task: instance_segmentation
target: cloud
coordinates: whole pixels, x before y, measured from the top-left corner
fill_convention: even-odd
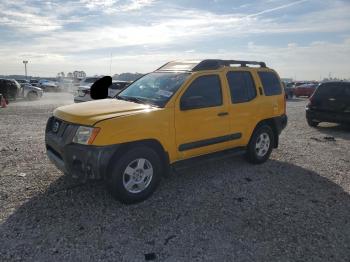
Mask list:
[[[155,2],[155,0],[133,0],[128,4],[124,4],[126,5],[121,6],[121,10],[126,11],[138,10],[143,8],[149,6],[153,5]]]
[[[145,7],[153,5],[155,2],[155,0],[129,0],[125,2],[126,1],[123,2],[119,0],[80,0],[80,4],[81,3],[91,10],[97,10],[110,14],[118,12],[126,12],[130,11],[139,10]]]
[[[268,13],[283,9],[284,9],[297,5],[304,3],[310,0],[300,0],[290,3],[286,4],[271,8],[261,11],[260,12],[249,15],[246,17],[253,17]],[[274,2],[270,0],[269,2]]]
[[[315,0],[289,2],[282,0],[259,3],[259,10],[244,12],[237,9],[233,12],[218,12],[181,6],[153,0],[85,0],[63,3],[52,1],[46,4],[31,5],[22,0],[14,2],[5,0],[0,5],[0,28],[10,28],[12,35],[2,35],[0,50],[0,60],[9,62],[4,63],[0,61],[0,73],[22,71],[21,59],[27,58],[31,60],[30,68],[39,72],[53,72],[83,69],[91,74],[109,72],[109,56],[113,51],[114,57],[113,69],[117,71],[149,71],[168,60],[179,58],[201,58],[215,57],[265,60],[286,75],[293,71],[299,76],[311,68],[327,71],[330,65],[320,65],[323,58],[333,62],[332,66],[345,75],[344,68],[349,68],[349,62],[343,60],[350,55],[346,40],[350,34],[350,25],[349,21],[350,5],[345,2],[333,1],[317,9]],[[299,43],[299,37],[310,33],[337,36],[337,44],[334,39],[318,39],[312,43]],[[311,5],[315,6],[309,10],[292,14],[288,13],[291,8],[295,11]],[[287,37],[296,39],[287,43],[280,40]],[[23,42],[12,37],[16,35],[22,35]],[[259,44],[258,38],[272,44]],[[342,70],[334,58],[341,59]],[[304,73],[305,77],[314,77],[314,73]],[[312,67],[312,60],[317,60],[318,64]],[[280,14],[289,14],[288,20]],[[327,58],[327,54],[332,54],[332,59]],[[304,56],[309,59],[304,62]],[[318,58],[312,59],[311,55]]]

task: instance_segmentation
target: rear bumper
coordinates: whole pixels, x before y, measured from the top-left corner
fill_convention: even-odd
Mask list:
[[[277,129],[279,135],[282,131],[282,130],[286,128],[288,122],[288,118],[286,114],[279,116],[274,118],[275,125]]]
[[[340,113],[330,112],[320,111],[308,108],[306,108],[306,118],[317,122],[322,122],[341,123],[350,123],[350,113]]]

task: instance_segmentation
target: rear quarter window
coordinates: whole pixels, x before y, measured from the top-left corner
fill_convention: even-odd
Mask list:
[[[258,72],[264,91],[265,95],[268,96],[280,95],[282,92],[282,88],[279,79],[275,73],[271,72]]]
[[[316,97],[314,98],[321,98],[319,99],[325,98],[336,97],[340,97],[344,95],[344,90],[342,85],[335,84],[331,83],[333,84],[322,84],[317,88],[314,96]]]

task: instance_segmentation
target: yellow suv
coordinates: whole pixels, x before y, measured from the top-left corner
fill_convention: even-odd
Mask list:
[[[46,143],[47,153],[52,162],[65,173],[83,179],[104,179],[108,188],[114,197],[125,203],[139,202],[150,196],[156,188],[162,176],[167,174],[171,167],[188,164],[194,161],[223,154],[227,155],[241,153],[245,153],[248,160],[253,163],[263,163],[268,159],[273,148],[277,148],[280,134],[287,124],[285,96],[278,74],[262,62],[210,59],[202,61],[178,61],[170,62],[137,80],[112,99],[105,99],[60,107],[55,110],[46,127]]]

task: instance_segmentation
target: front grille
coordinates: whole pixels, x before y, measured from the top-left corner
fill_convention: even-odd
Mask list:
[[[66,122],[60,119],[53,117],[51,117],[48,121],[46,129],[46,133],[50,134],[50,136],[55,136],[53,137],[61,138],[67,142],[74,136],[77,126]]]
[[[61,120],[54,117],[51,117],[48,122],[46,132],[48,132],[57,136],[61,137],[63,136],[66,129],[69,125],[69,124]]]

